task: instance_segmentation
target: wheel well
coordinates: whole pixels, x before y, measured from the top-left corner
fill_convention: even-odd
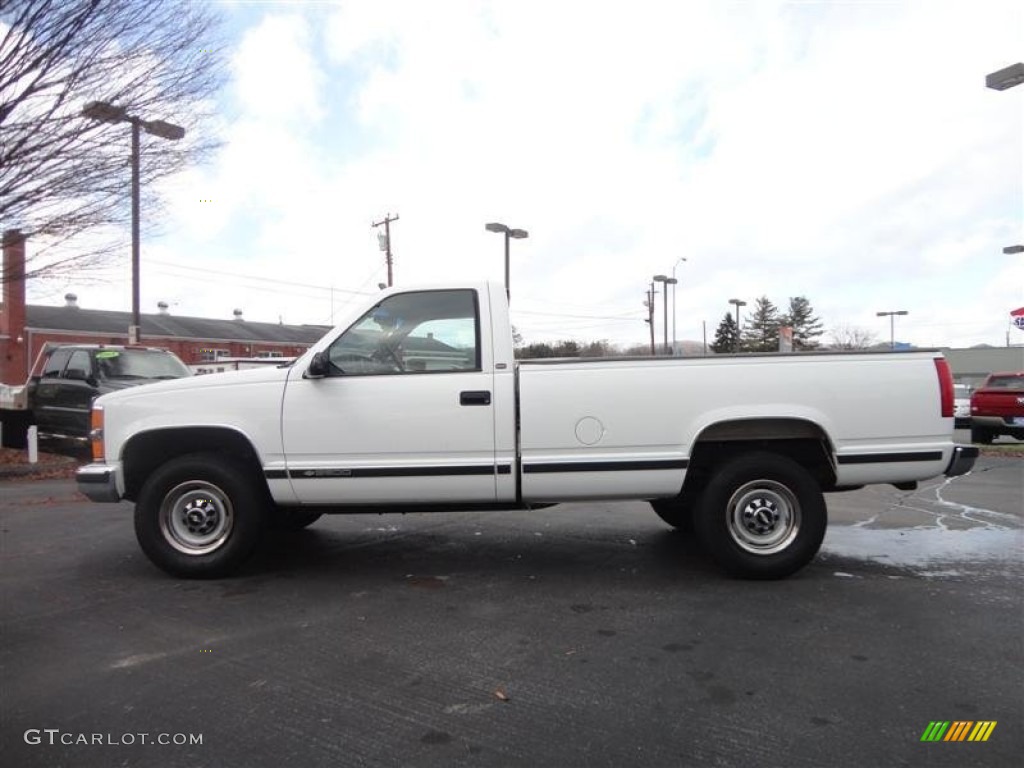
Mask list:
[[[715,468],[741,454],[753,451],[766,451],[788,457],[809,471],[824,491],[836,486],[836,474],[830,441],[824,431],[814,423],[797,419],[755,419],[724,422],[713,425],[702,432],[693,446],[683,491],[699,491],[707,482]]]
[[[249,440],[239,432],[225,428],[209,427],[185,427],[154,430],[136,435],[129,439],[122,449],[122,456],[125,488],[125,498],[134,501],[149,475],[159,466],[170,459],[193,453],[221,453],[258,471],[261,467],[259,456]]]

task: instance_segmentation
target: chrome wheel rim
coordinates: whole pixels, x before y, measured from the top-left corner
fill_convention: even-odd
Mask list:
[[[219,487],[204,481],[188,481],[173,488],[165,495],[160,512],[160,527],[165,540],[177,551],[187,555],[199,556],[211,553],[223,545],[231,533],[234,521],[233,509],[229,498]]]
[[[791,545],[799,532],[801,517],[800,505],[794,493],[783,484],[769,480],[762,479],[746,483],[734,492],[728,503],[728,525],[729,533],[734,542],[745,551],[759,555],[772,555],[784,550]]]

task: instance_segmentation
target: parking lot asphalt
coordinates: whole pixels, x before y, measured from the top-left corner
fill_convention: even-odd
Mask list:
[[[536,512],[326,517],[305,532],[274,537],[239,577],[207,582],[172,580],[149,564],[133,539],[130,505],[91,505],[66,481],[0,482],[0,690],[0,754],[5,766],[121,766],[1010,766],[1024,753],[1024,459],[983,458],[970,476],[926,483],[914,493],[879,487],[829,496],[831,525],[821,556],[800,574],[780,582],[745,582],[724,577],[685,535],[669,530],[644,503],[568,504]],[[932,721],[996,721],[987,742],[921,742]]]

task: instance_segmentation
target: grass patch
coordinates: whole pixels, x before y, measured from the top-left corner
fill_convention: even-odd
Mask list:
[[[997,443],[988,445],[978,445],[981,451],[981,455],[986,456],[1017,457],[1024,457],[1024,443],[1003,444]]]

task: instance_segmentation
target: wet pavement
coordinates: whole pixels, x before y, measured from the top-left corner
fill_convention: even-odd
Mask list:
[[[884,486],[868,488],[851,494],[837,494],[829,497],[830,526],[823,546],[824,554],[907,569],[920,575],[1006,573],[1018,572],[1024,557],[1024,460],[1017,458],[990,458],[982,460],[973,472],[965,476],[927,481],[914,492],[900,492]]]
[[[168,579],[145,560],[133,539],[130,505],[90,505],[66,482],[0,483],[0,752],[6,765],[128,766],[678,766],[1016,766],[1024,749],[1024,459],[983,458],[973,474],[906,492],[880,487],[829,496],[831,525],[820,558],[793,579],[757,584],[725,578],[688,538],[665,527],[644,503],[572,504],[535,512],[337,517],[321,520],[306,532],[274,538],[241,576],[209,583]],[[924,743],[920,737],[932,720],[997,722],[985,743]],[[154,744],[161,737],[195,739],[202,743]]]

